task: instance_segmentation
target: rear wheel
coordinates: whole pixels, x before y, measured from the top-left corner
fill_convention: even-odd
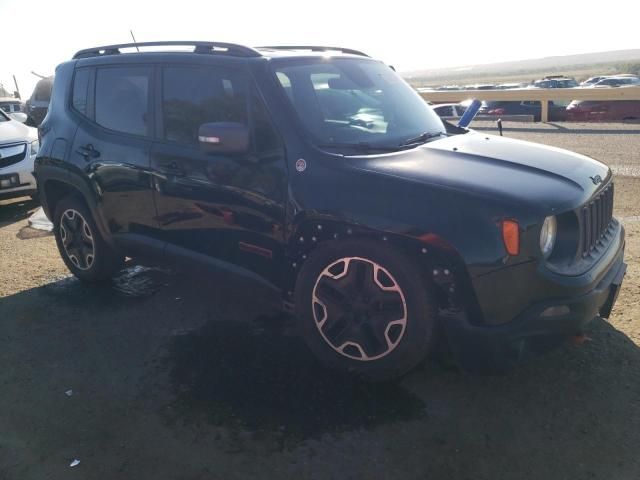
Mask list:
[[[70,271],[81,280],[89,282],[97,282],[109,279],[122,265],[124,258],[112,250],[101,237],[94,220],[89,210],[81,199],[75,196],[65,198],[58,203],[54,216],[54,233],[57,245],[63,260]]]
[[[296,291],[296,308],[306,342],[319,359],[328,366],[355,373],[373,380],[387,380],[401,375],[417,365],[427,354],[435,320],[435,309],[427,285],[418,269],[405,258],[388,247],[367,241],[348,241],[319,247],[309,259],[301,271]]]

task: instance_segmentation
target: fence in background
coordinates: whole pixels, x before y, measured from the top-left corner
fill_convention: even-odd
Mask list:
[[[486,101],[541,101],[541,122],[548,122],[549,101],[566,100],[593,100],[600,101],[623,100],[640,100],[640,86],[631,86],[629,87],[594,88],[565,88],[543,89],[536,88],[526,89],[496,90],[457,90],[443,91],[419,90],[418,93],[426,100],[436,103],[457,103],[471,98]]]

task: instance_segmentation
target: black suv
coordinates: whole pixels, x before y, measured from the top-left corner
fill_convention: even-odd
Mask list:
[[[110,277],[128,257],[154,256],[232,269],[279,289],[287,305],[295,309],[301,334],[317,357],[328,365],[374,379],[394,378],[418,364],[430,350],[446,342],[463,366],[506,364],[552,340],[578,334],[592,318],[609,316],[625,271],[623,226],[613,217],[612,171],[595,160],[558,149],[474,132],[447,124],[388,66],[352,49],[300,46],[251,48],[231,44],[196,42],[157,42],[100,47],[81,51],[57,68],[50,109],[40,129],[42,140],[36,171],[43,208],[54,224],[58,248],[68,268],[79,278],[93,283]]]

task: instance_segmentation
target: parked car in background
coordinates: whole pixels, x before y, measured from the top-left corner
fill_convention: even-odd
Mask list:
[[[603,79],[591,85],[595,88],[602,87],[616,87],[629,86],[640,85],[640,78],[633,76],[616,76],[612,77],[608,77]]]
[[[542,108],[540,101],[483,101],[478,114],[485,115],[492,115],[496,116],[507,115],[532,115],[535,121],[540,121]],[[566,105],[561,102],[557,102],[549,101],[549,121],[559,121],[566,120]]]
[[[542,79],[534,81],[531,87],[534,88],[571,88],[579,86],[575,79],[563,76],[547,76]]]
[[[13,113],[22,112],[24,111],[24,105],[20,99],[12,97],[0,97],[0,109],[9,114]]]
[[[0,110],[0,199],[12,198],[31,195],[36,195],[37,191],[36,181],[33,174],[34,168],[34,160],[39,148],[38,138],[36,129],[27,126],[15,120],[9,115]]]
[[[463,115],[466,110],[468,105],[464,105],[459,103],[451,103],[449,104],[440,104],[432,106],[432,109],[442,118],[448,119],[453,118],[459,118]]]
[[[595,101],[573,100],[567,107],[567,119],[571,121],[610,121],[633,120],[640,119],[640,101]]]
[[[528,85],[528,83],[505,83],[497,85],[496,84],[496,89],[502,90],[511,89],[526,88]]]
[[[31,96],[26,103],[26,112],[29,118],[29,125],[38,127],[46,115],[49,105],[54,77],[51,76],[38,81]]]
[[[454,91],[463,89],[463,88],[457,85],[445,85],[437,87],[433,90],[442,91]]]
[[[497,87],[493,84],[470,84],[472,85],[467,85],[462,88],[465,90],[491,90],[496,88]]]
[[[584,87],[591,86],[601,80],[605,78],[607,78],[607,76],[593,76],[582,82],[581,82],[579,86]]]

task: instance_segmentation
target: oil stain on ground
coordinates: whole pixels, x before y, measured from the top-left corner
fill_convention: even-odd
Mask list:
[[[241,428],[256,432],[277,432],[284,437],[297,440],[329,433],[373,427],[386,423],[417,418],[424,415],[424,402],[398,384],[371,384],[347,375],[327,370],[317,363],[298,337],[288,336],[283,333],[288,317],[282,314],[281,318],[269,319],[256,328],[243,322],[213,322],[196,331],[172,339],[169,357],[171,383],[177,394],[174,411],[187,418],[194,415],[204,416],[214,425]]]
[[[60,278],[56,278],[44,286],[45,291],[55,296],[57,301],[65,301],[66,303],[93,308],[98,306],[102,307],[112,305],[114,298],[144,299],[153,295],[161,289],[176,281],[175,274],[168,269],[138,265],[129,265],[116,274],[109,282],[95,284],[86,284],[70,274]]]
[[[134,265],[121,271],[112,281],[112,286],[115,291],[120,294],[129,297],[144,297],[153,295],[172,278],[172,274],[169,270],[157,267],[151,267],[139,265]]]

